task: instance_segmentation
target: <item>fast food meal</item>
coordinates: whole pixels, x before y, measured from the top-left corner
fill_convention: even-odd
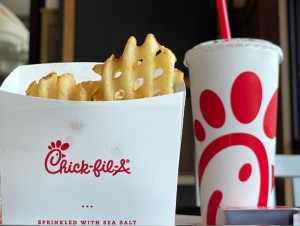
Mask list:
[[[91,69],[99,75],[99,80],[95,81],[85,81],[77,84],[72,74],[66,73],[58,76],[56,72],[52,72],[42,78],[38,82],[33,81],[26,90],[26,95],[46,98],[68,100],[96,101],[109,100],[125,100],[150,97],[167,94],[170,94],[174,92],[173,88],[175,83],[179,83],[183,81],[183,72],[175,68],[176,57],[172,51],[165,47],[159,44],[153,34],[148,34],[144,42],[141,46],[137,46],[137,41],[135,37],[131,36],[127,42],[122,55],[118,60],[113,54],[103,63],[97,64]]]

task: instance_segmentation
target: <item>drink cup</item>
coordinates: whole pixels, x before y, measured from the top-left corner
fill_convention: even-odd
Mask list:
[[[216,223],[219,216],[218,211],[220,207],[232,206],[239,207],[263,207],[273,205],[274,173],[274,163],[275,153],[279,66],[283,58],[282,50],[277,46],[266,40],[244,38],[235,38],[230,40],[217,40],[201,43],[186,52],[184,63],[189,69],[190,86],[194,127],[196,172],[199,187],[202,222],[204,225]]]

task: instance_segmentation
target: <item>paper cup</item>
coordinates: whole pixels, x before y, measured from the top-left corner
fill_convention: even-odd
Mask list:
[[[59,63],[22,66],[13,71],[4,82],[0,90],[0,164],[3,217],[3,224],[32,225],[70,224],[119,225],[174,225],[175,214],[178,171],[185,96],[184,83],[178,85],[174,94],[142,99],[118,101],[66,101],[24,96],[25,90],[31,82],[53,71],[60,73],[73,73],[77,81],[100,79],[91,69],[96,63]]]
[[[190,86],[195,139],[197,172],[200,189],[201,212],[203,224],[215,224],[218,213],[217,210],[219,206],[263,206],[272,205],[272,194],[274,187],[274,167],[277,107],[279,65],[282,60],[283,54],[279,47],[265,40],[241,38],[228,41],[218,40],[202,43],[187,51],[185,57],[185,64],[189,70]]]

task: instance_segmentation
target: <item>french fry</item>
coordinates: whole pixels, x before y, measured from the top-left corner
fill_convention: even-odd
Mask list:
[[[58,76],[56,72],[53,72],[44,77],[37,82],[35,81],[31,83],[26,91],[26,95],[47,98],[67,100],[92,101],[102,101],[125,100],[151,97],[161,95],[170,94],[174,92],[173,88],[175,83],[179,83],[183,81],[183,72],[175,68],[176,58],[172,51],[158,43],[153,34],[148,34],[144,42],[141,46],[137,46],[137,40],[132,35],[128,40],[125,46],[122,56],[118,59],[112,54],[104,63],[94,65],[93,71],[100,75],[99,81],[85,81],[77,84],[72,74],[66,73]]]
[[[158,43],[153,34],[148,34],[145,41],[141,47],[137,46],[137,40],[132,35],[128,40],[123,53],[120,59],[116,59],[114,55],[108,58],[105,63],[95,65],[93,69],[95,72],[102,76],[103,88],[98,90],[93,96],[93,100],[124,100],[148,97],[173,93],[173,88],[174,84],[183,81],[183,72],[180,71],[174,68],[176,57],[171,51]]]

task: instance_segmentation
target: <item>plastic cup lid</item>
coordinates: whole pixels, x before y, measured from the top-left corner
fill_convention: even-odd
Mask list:
[[[232,38],[234,39],[226,40],[221,39],[209,41],[201,43],[195,46],[191,49],[186,52],[184,60],[184,64],[187,68],[189,66],[188,62],[190,58],[203,53],[218,49],[231,48],[235,48],[242,47],[258,49],[263,49],[272,51],[278,54],[280,64],[282,62],[283,58],[283,54],[282,49],[278,46],[269,41],[260,39],[242,38]]]

